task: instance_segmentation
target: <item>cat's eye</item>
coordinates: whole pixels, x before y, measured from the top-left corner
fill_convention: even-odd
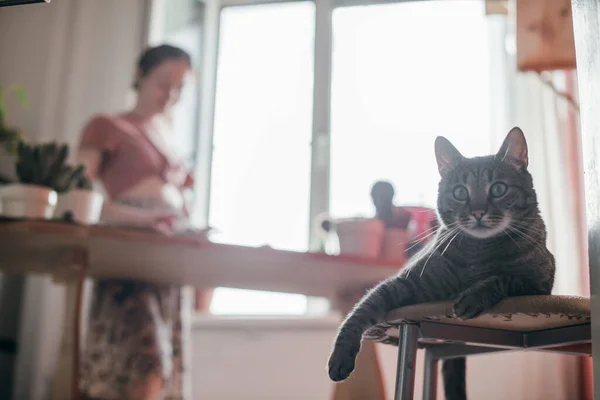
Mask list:
[[[469,194],[467,188],[463,186],[456,186],[458,187],[454,188],[453,195],[456,200],[463,201],[467,199]]]
[[[507,185],[501,182],[496,182],[498,183],[493,184],[490,189],[490,193],[492,197],[500,197],[507,193]]]

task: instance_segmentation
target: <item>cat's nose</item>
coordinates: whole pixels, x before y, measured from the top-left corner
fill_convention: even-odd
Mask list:
[[[484,210],[475,210],[470,213],[478,220],[479,222],[486,213],[486,211]]]

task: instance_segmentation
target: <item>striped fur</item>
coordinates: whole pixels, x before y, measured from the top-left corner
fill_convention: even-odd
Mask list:
[[[527,170],[528,161],[525,137],[518,127],[510,131],[497,155],[472,158],[464,158],[446,138],[436,138],[435,149],[441,178],[438,194],[438,213],[441,225],[431,245],[396,275],[380,283],[362,298],[341,324],[328,363],[329,376],[334,381],[343,381],[353,372],[356,356],[360,348],[362,335],[368,329],[384,321],[386,314],[396,308],[419,303],[454,299],[453,309],[456,316],[463,319],[473,318],[489,309],[508,296],[550,294],[554,282],[555,264],[553,256],[546,247],[546,229],[539,212],[531,175]],[[444,366],[444,385],[448,400],[465,400],[465,363],[455,359]]]

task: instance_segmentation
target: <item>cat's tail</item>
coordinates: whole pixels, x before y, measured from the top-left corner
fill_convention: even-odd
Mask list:
[[[466,362],[465,358],[455,358],[443,361],[442,368],[445,396],[446,400],[467,400],[466,387]]]

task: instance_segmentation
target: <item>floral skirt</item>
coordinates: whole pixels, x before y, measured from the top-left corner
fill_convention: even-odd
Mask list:
[[[165,286],[132,281],[112,280],[95,281],[84,350],[82,358],[81,383],[82,394],[88,398],[108,399],[125,399],[139,397],[133,393],[146,393],[141,398],[155,398],[163,400],[191,400],[188,362],[191,307],[191,299],[187,291],[175,286]]]

